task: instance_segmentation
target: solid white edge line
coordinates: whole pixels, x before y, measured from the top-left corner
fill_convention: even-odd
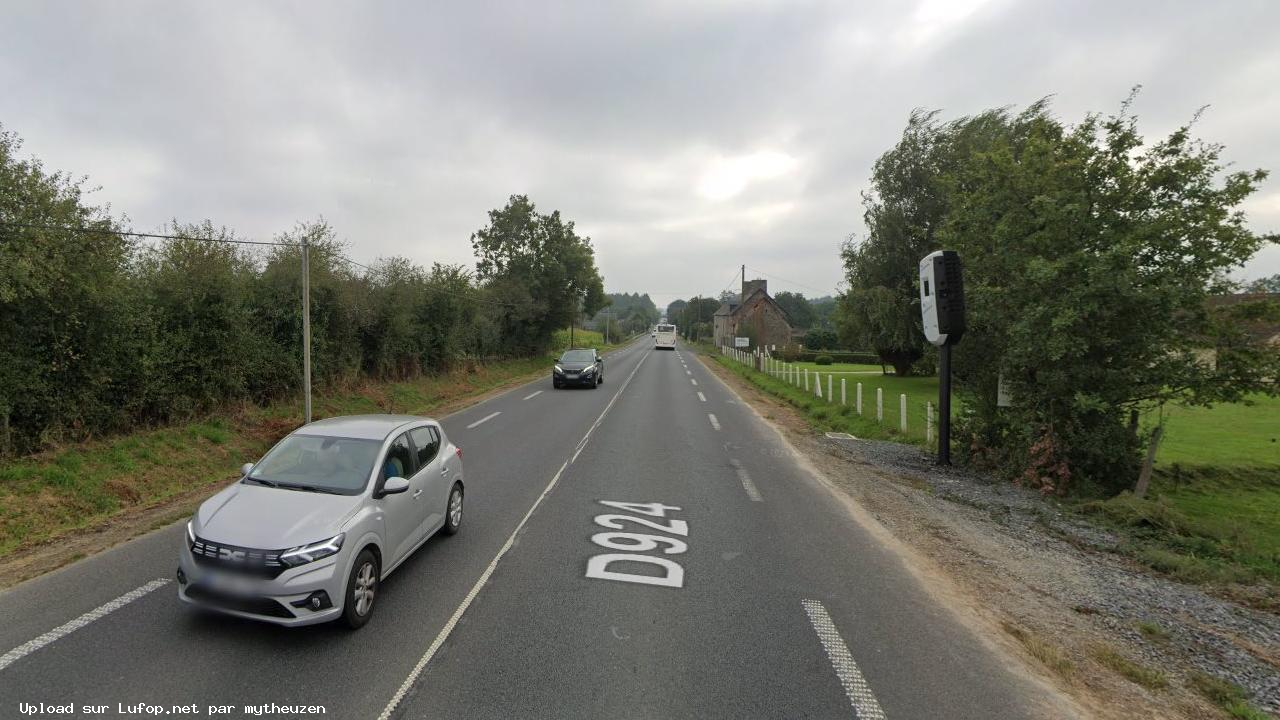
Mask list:
[[[820,601],[804,599],[802,603],[806,612],[859,720],[885,720],[884,713],[825,608]]]
[[[543,390],[538,390],[523,398],[523,400],[527,400],[531,399],[535,397],[543,392]]]
[[[572,460],[566,460],[526,513],[477,581],[443,627],[379,716],[379,720],[388,720],[428,663],[447,639],[462,616],[491,576],[502,557],[513,547],[515,539],[537,508],[554,487]],[[579,454],[587,440],[632,380],[648,355],[646,353],[640,360],[588,431],[578,449]]]
[[[151,581],[92,610],[11,650],[0,657],[0,670],[21,659],[27,655],[97,620],[139,598],[169,583],[170,579],[160,578]]]
[[[466,426],[466,429],[472,429],[502,414],[502,411],[496,411],[485,417]]]
[[[709,421],[713,428],[717,431],[721,429],[720,423],[715,415],[709,413],[708,415]]]

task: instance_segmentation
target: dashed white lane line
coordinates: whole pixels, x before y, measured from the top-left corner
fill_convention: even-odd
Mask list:
[[[535,397],[543,392],[543,390],[538,390],[523,398],[523,400],[527,400],[531,399]]]
[[[697,379],[690,378],[692,385],[697,386],[698,384],[696,380]]]
[[[750,500],[757,502],[761,502],[762,498],[756,486],[746,470],[737,459],[730,459],[731,466],[733,465],[741,483]]]
[[[850,701],[859,720],[885,720],[885,715],[824,606],[819,601],[804,599],[802,604]]]
[[[496,417],[501,414],[501,411],[497,411],[481,419],[466,426],[467,429],[471,429],[476,427]]]
[[[379,716],[379,720],[388,720],[432,658],[437,653],[465,612],[492,575],[498,563],[513,546],[515,540],[536,509],[552,490],[572,460],[566,460],[526,513],[449,619],[439,632],[427,650],[412,669]],[[585,435],[574,457],[580,452],[593,432],[626,389],[647,357],[646,354],[638,363]]]
[[[692,372],[690,370],[686,370],[686,374],[690,376],[692,375]]]
[[[702,392],[698,391],[697,394],[701,402],[707,402],[707,400],[705,396]]]
[[[133,601],[167,584],[170,580],[161,578],[153,580],[70,621],[0,656],[0,670],[43,647],[78,629],[82,628]]]
[[[713,428],[717,431],[721,429],[720,423],[715,415],[709,413],[708,415],[709,421]]]

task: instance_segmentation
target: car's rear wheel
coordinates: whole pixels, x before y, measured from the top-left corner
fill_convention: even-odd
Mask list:
[[[446,513],[446,522],[441,530],[447,535],[454,535],[460,530],[460,526],[463,518],[464,490],[460,483],[455,483],[450,492]]]
[[[363,549],[358,556],[354,564],[347,585],[343,613],[343,619],[350,628],[357,629],[363,626],[370,618],[374,608],[374,602],[379,588],[380,568],[375,554],[369,549]]]

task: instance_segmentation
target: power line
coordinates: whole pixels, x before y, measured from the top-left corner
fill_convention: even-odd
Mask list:
[[[178,240],[266,246],[282,246],[297,247],[299,243],[202,237],[184,236],[89,228],[0,221],[0,226],[30,229],[46,230],[90,234],[104,234],[117,236],[179,241]]]
[[[792,285],[810,290],[814,292],[823,293],[824,295],[833,294],[831,290],[824,290],[775,275],[753,268],[748,267],[749,271],[787,283]]]

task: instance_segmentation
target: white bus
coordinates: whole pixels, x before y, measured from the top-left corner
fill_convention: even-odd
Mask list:
[[[660,349],[664,348],[674,350],[676,346],[677,334],[677,329],[675,325],[669,324],[658,324],[653,335],[655,349]]]

